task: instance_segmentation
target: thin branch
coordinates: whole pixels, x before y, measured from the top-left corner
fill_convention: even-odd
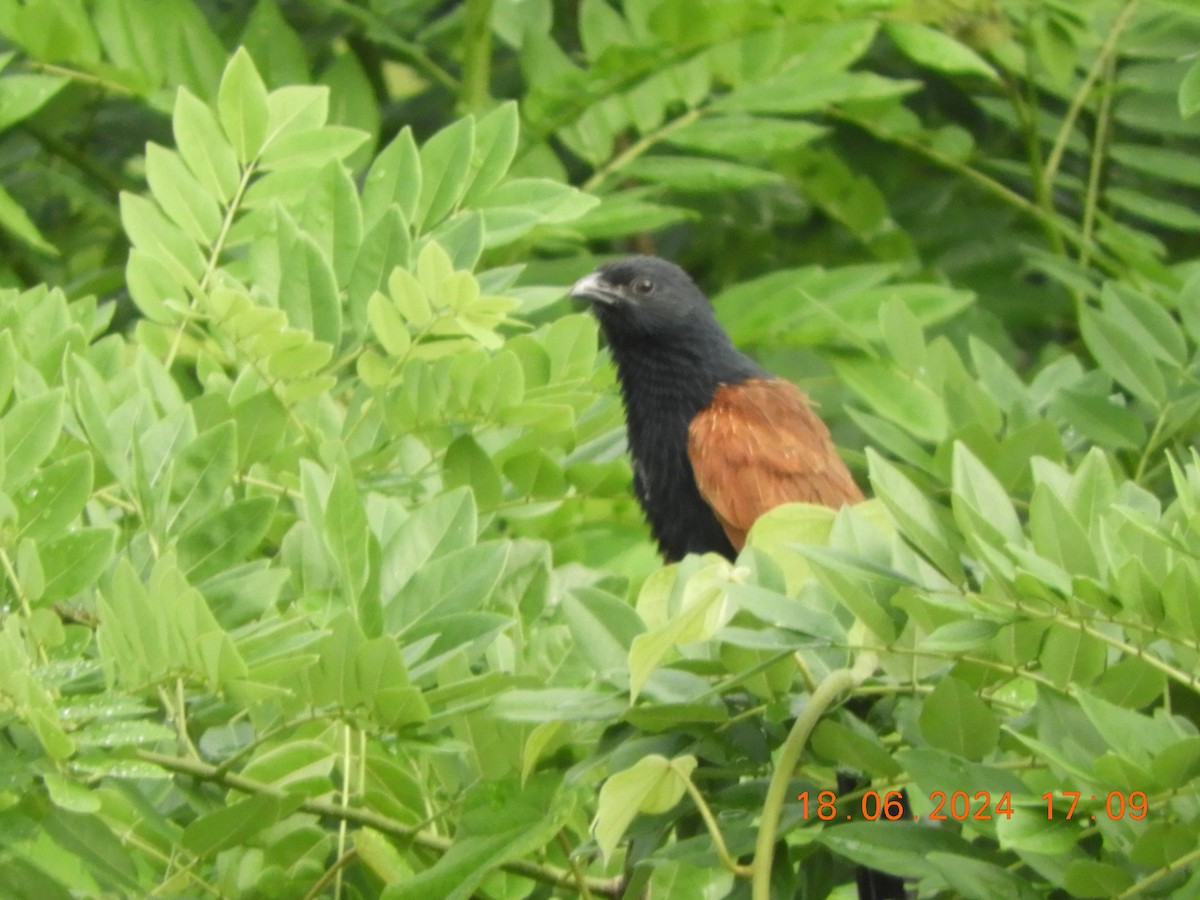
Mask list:
[[[211,279],[217,268],[221,254],[237,214],[240,209],[241,201],[257,168],[252,162],[247,164],[234,194],[230,201],[219,232],[211,248],[204,272],[200,280],[198,293],[203,293],[207,288]],[[181,346],[183,335],[188,325],[189,317],[184,315],[176,331],[164,364],[166,369],[170,369]],[[197,298],[193,297],[189,305],[189,314],[196,309]]]
[[[1175,859],[1136,882],[1116,897],[1121,898],[1133,897],[1143,892],[1161,880],[1176,872],[1187,871],[1200,860],[1200,847],[1188,853]]]
[[[1064,118],[1042,172],[1042,187],[1047,195],[1051,194],[1068,143],[1078,117],[1096,82],[1108,66],[1115,53],[1116,43],[1129,24],[1141,0],[1129,0],[1115,20],[1083,82],[1073,97]]]
[[[410,65],[421,74],[440,85],[453,94],[457,94],[459,89],[458,80],[433,60],[420,45],[397,35],[382,18],[345,0],[326,0],[326,6],[354,21],[368,33],[372,42],[393,51],[402,61]]]
[[[108,92],[128,96],[136,96],[137,92],[130,88],[115,81],[110,80],[85,72],[60,65],[41,62],[34,60],[26,60],[26,65],[33,70],[47,74],[61,76],[73,81],[94,86]]]
[[[710,834],[717,854],[723,865],[733,874],[743,877],[752,877],[755,870],[753,866],[740,865],[730,854],[715,817],[705,799],[690,778],[684,778],[684,785],[700,813]]]
[[[407,825],[370,810],[344,806],[338,801],[309,799],[301,802],[297,808],[301,811],[318,816],[341,820],[370,828],[415,846],[441,854],[448,852],[453,845],[453,841]],[[206,762],[140,749],[136,751],[138,758],[169,771],[217,784],[251,795],[265,795],[283,799],[292,797],[283,789],[230,772],[223,771]],[[501,870],[550,886],[570,889],[576,887],[575,875],[570,870],[547,864],[537,864],[515,859],[498,866]],[[623,878],[588,878],[585,883],[593,893],[605,897],[620,898],[624,885]]]
[[[1099,202],[1101,178],[1104,170],[1105,153],[1111,117],[1115,69],[1115,60],[1110,58],[1105,70],[1105,88],[1102,94],[1092,146],[1081,228],[1082,242],[1079,249],[1079,265],[1086,271],[1090,261],[1095,220]]]
[[[778,825],[792,776],[798,765],[812,731],[826,711],[841,693],[852,689],[866,679],[875,668],[876,660],[874,654],[867,653],[862,655],[853,668],[835,670],[827,674],[810,697],[805,709],[797,718],[782,747],[764,800],[753,862],[752,900],[770,900],[771,876]]]
[[[596,171],[582,186],[582,190],[590,192],[600,185],[606,178],[624,168],[670,134],[697,120],[705,111],[701,108],[695,108],[666,123],[654,131],[643,136]]]
[[[489,76],[491,72],[492,40],[491,18],[492,14],[492,0],[466,0],[464,33],[462,41],[463,51],[462,78],[459,91],[459,105],[462,112],[477,112],[486,108],[490,98]]]

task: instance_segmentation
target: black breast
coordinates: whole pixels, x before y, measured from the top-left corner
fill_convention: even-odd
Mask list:
[[[699,494],[687,452],[687,427],[691,417],[658,415],[646,422],[630,409],[628,436],[634,472],[634,488],[662,554],[669,561],[676,561],[688,553],[717,552],[732,560],[736,553],[711,509]]]
[[[613,347],[626,411],[628,440],[634,473],[634,487],[654,537],[667,561],[676,561],[688,553],[717,552],[732,560],[737,554],[716,517],[698,491],[687,451],[688,428],[695,415],[708,406],[721,383],[737,383],[762,371],[743,356],[744,365],[719,374],[684,352],[672,353],[660,346],[648,353],[644,347],[633,353]]]

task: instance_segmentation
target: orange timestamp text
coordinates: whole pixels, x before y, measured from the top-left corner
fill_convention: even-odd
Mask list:
[[[815,818],[822,821],[860,817],[869,820],[886,820],[919,819],[919,815],[910,813],[902,792],[866,790],[857,803],[841,803],[833,791],[825,790],[812,795],[807,790],[797,795],[802,819]],[[948,792],[938,790],[930,793],[931,812],[924,817],[933,821],[984,821],[999,818],[1012,819],[1014,808],[1011,792],[1006,791],[995,797],[988,791],[978,791],[973,794],[960,790]],[[1147,795],[1141,791],[1126,792],[1112,791],[1104,797],[1103,812],[1109,820],[1127,819],[1140,820],[1146,818],[1149,810]],[[1040,798],[1046,802],[1046,819],[1054,819],[1056,797],[1061,799],[1058,809],[1064,812],[1067,820],[1077,817],[1076,810],[1084,793],[1077,791],[1048,791]],[[1090,804],[1084,805],[1091,819],[1096,820],[1099,809],[1097,795],[1090,795]]]

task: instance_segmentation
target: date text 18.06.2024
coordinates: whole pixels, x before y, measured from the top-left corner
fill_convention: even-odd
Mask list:
[[[808,791],[798,794],[802,819],[815,818],[822,821],[859,818],[874,820],[918,819],[921,815],[908,813],[900,792],[867,790],[858,801],[837,797],[833,791],[821,791],[811,798]],[[1142,791],[1123,792],[1113,790],[1106,795],[1084,795],[1078,791],[1045,792],[1040,798],[1045,804],[1046,819],[1053,819],[1056,810],[1064,819],[1106,817],[1113,820],[1127,818],[1141,821],[1149,812],[1148,796]],[[933,791],[930,795],[931,811],[925,815],[926,820],[945,821],[982,821],[997,818],[1012,818],[1014,808],[1011,792],[1004,792],[995,797],[988,791],[979,791],[972,794],[960,790],[951,792]],[[1015,808],[1041,808],[1030,798]]]

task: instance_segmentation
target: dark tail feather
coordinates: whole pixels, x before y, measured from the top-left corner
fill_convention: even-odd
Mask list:
[[[856,877],[859,900],[906,900],[907,894],[903,878],[866,867],[861,865],[856,872]],[[846,773],[838,772],[838,796],[854,792],[858,787],[854,778]],[[902,793],[905,820],[911,815],[906,793]],[[882,827],[888,827],[885,822]]]

